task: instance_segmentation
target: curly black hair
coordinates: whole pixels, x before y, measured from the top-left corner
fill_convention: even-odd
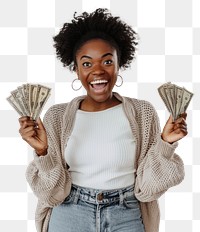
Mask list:
[[[56,54],[58,59],[60,59],[64,67],[68,66],[71,70],[75,71],[76,59],[76,53],[81,46],[87,41],[94,38],[100,38],[105,40],[115,47],[118,55],[119,67],[125,69],[129,67],[131,62],[135,57],[136,50],[137,44],[137,33],[128,25],[124,22],[118,17],[113,17],[109,11],[105,8],[97,8],[94,12],[90,13],[84,12],[81,15],[77,16],[75,11],[74,16],[70,23],[65,23],[58,34],[52,38],[55,42],[53,46],[56,48]]]

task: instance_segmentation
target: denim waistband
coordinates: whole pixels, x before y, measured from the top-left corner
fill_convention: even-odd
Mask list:
[[[80,199],[86,201],[90,203],[97,204],[105,204],[114,202],[119,201],[121,205],[123,202],[124,198],[131,196],[135,197],[134,196],[134,185],[133,185],[118,189],[105,190],[88,188],[72,184],[71,191],[71,195],[74,196],[73,200],[76,204],[79,198]]]

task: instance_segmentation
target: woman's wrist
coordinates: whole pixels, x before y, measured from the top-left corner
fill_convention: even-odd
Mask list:
[[[45,156],[47,153],[47,148],[46,148],[39,150],[35,150],[36,154],[39,156]]]
[[[170,144],[173,144],[173,142],[166,141],[163,137],[162,133],[161,135],[161,139],[166,142]]]

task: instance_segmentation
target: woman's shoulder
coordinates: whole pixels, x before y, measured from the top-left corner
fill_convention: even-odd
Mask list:
[[[45,115],[48,117],[54,117],[58,118],[63,117],[63,114],[64,116],[65,112],[68,112],[72,110],[72,111],[77,108],[78,108],[78,106],[80,102],[85,96],[86,95],[81,95],[83,96],[79,96],[74,98],[68,102],[64,103],[58,103],[51,106],[47,111]]]
[[[151,102],[147,100],[135,98],[129,97],[125,97],[130,103],[130,104],[134,105],[136,109],[140,111],[144,111],[145,109],[145,112],[149,110],[150,111],[155,111],[155,108]]]
[[[155,108],[151,102],[147,100],[131,97],[125,96],[121,96],[119,93],[115,92],[114,93],[115,97],[123,102],[124,108],[129,112],[135,112],[135,115],[137,115],[137,117],[145,117],[149,115],[150,116],[154,114],[155,114]]]
[[[69,103],[68,102],[66,103],[58,103],[51,106],[51,107],[47,110],[52,112],[55,111],[61,111],[65,110],[67,106]]]
[[[138,123],[142,125],[146,125],[147,124],[151,125],[152,122],[157,122],[159,121],[156,109],[155,108],[151,102],[147,100],[134,98],[128,98],[132,105],[135,112],[135,117]],[[146,126],[141,127],[146,129]]]
[[[53,116],[56,115],[58,116],[63,114],[66,108],[69,103],[58,103],[60,104],[55,104],[50,107],[47,111],[45,115],[49,115]]]
[[[54,125],[58,126],[58,124],[62,123],[63,120],[62,119],[66,109],[69,103],[58,103],[60,104],[55,104],[50,107],[46,112],[44,115],[43,121],[46,125],[47,124],[54,126]]]

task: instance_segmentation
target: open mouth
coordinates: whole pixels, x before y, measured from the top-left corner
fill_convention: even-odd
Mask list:
[[[97,90],[103,89],[107,84],[109,82],[105,83],[93,84],[90,84],[92,87],[93,88]]]
[[[93,92],[98,93],[103,93],[107,90],[108,82],[103,82],[105,83],[92,83],[94,84],[90,83],[91,89]]]

